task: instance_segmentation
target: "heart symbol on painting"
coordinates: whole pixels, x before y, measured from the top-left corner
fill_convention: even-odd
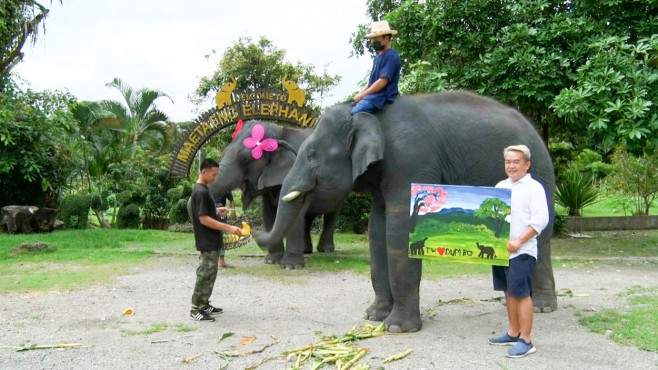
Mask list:
[[[439,255],[443,255],[445,253],[445,249],[447,248],[444,247],[441,247],[437,248],[437,253],[438,251]]]

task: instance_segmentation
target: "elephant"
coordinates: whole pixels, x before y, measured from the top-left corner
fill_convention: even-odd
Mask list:
[[[553,273],[550,261],[550,240],[554,210],[555,181],[552,163],[547,148],[531,123],[516,110],[487,97],[464,91],[449,91],[435,94],[401,96],[375,114],[363,113],[350,115],[350,102],[340,103],[328,109],[322,114],[314,131],[300,147],[294,164],[284,180],[281,191],[282,196],[273,228],[269,232],[257,234],[255,239],[262,246],[277,242],[312,196],[319,194],[324,198],[342,199],[349,191],[370,192],[373,198],[371,206],[368,232],[371,264],[371,280],[375,295],[374,303],[366,310],[366,319],[384,322],[389,332],[413,332],[422,329],[419,300],[422,260],[408,257],[410,221],[410,183],[426,183],[481,186],[493,186],[505,177],[503,151],[508,145],[525,144],[530,148],[532,155],[532,176],[545,186],[552,221],[540,235],[540,258],[536,267],[533,299],[535,306],[546,312],[557,308]]]
[[[220,163],[219,175],[209,188],[214,197],[241,187],[243,208],[247,209],[256,197],[262,196],[262,215],[265,227],[268,231],[272,227],[278,206],[280,189],[284,178],[294,162],[297,150],[301,144],[311,133],[313,129],[301,129],[285,126],[281,126],[271,122],[246,121],[231,143],[225,148]],[[266,263],[280,263],[283,268],[300,268],[305,266],[303,254],[312,252],[310,229],[313,220],[320,214],[324,215],[323,229],[317,247],[319,252],[331,252],[335,250],[333,233],[340,208],[340,204],[326,202],[320,197],[313,197],[304,213],[291,226],[285,234],[287,244],[285,249],[282,241],[271,245],[265,258]],[[261,125],[264,129],[264,142],[267,138],[276,139],[279,148],[270,152],[264,151],[259,159],[255,159],[252,150],[244,146],[244,140],[252,135],[255,125]]]
[[[306,98],[303,90],[299,88],[298,84],[294,81],[287,80],[287,75],[284,75],[281,81],[283,86],[288,92],[288,104],[292,104],[294,101],[299,107],[303,106]]]
[[[409,250],[411,255],[424,255],[425,243],[428,238],[426,237],[418,241],[414,242],[409,245]]]
[[[494,248],[490,246],[487,246],[479,244],[479,242],[476,242],[476,245],[480,252],[478,256],[479,258],[483,258],[492,259],[497,258]]]

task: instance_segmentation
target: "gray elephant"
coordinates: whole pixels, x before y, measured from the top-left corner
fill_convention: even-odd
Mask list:
[[[375,300],[366,312],[366,319],[385,322],[390,332],[411,332],[421,329],[419,294],[422,260],[408,258],[410,222],[410,183],[428,183],[462,185],[492,186],[505,177],[503,149],[512,144],[526,144],[532,152],[532,175],[546,187],[552,221],[555,184],[553,166],[546,147],[532,125],[518,111],[488,98],[465,92],[446,92],[437,94],[399,97],[375,115],[364,113],[350,116],[350,103],[337,104],[322,115],[314,132],[302,145],[292,168],[285,179],[281,190],[282,198],[272,231],[255,236],[260,245],[270,245],[278,241],[312,196],[341,200],[350,191],[371,192],[373,196],[369,225],[369,236],[372,284],[375,292]],[[550,261],[551,222],[540,237],[540,258],[537,264],[533,294],[534,304],[545,311],[557,309],[553,272]]]
[[[237,188],[242,188],[243,209],[247,209],[256,197],[262,196],[262,215],[266,231],[272,227],[276,215],[281,187],[283,180],[295,161],[296,152],[302,143],[311,133],[313,129],[301,129],[278,125],[270,122],[247,121],[232,142],[225,149],[221,158],[219,175],[216,181],[210,185],[210,190],[215,197]],[[327,203],[320,197],[310,197],[305,210],[292,222],[284,233],[286,240],[286,249],[281,240],[271,245],[265,258],[267,263],[280,263],[283,268],[300,268],[304,266],[303,252],[312,253],[310,230],[312,222],[320,213],[324,215],[323,228],[317,248],[319,252],[334,252],[333,234],[340,205],[335,202]],[[278,143],[273,151],[261,150],[257,159],[253,148],[245,147],[244,140],[252,137],[255,125],[260,125],[264,131],[260,141],[273,140]]]

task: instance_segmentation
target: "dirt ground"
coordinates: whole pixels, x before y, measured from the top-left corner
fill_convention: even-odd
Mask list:
[[[229,259],[236,267],[229,274],[220,270],[212,302],[224,309],[215,322],[194,322],[188,316],[197,263],[196,256],[191,255],[182,263],[143,267],[131,274],[117,278],[114,284],[74,292],[18,293],[0,295],[0,346],[17,346],[35,344],[81,343],[81,348],[20,351],[0,350],[0,369],[242,369],[256,366],[260,369],[288,369],[294,364],[281,356],[284,351],[313,343],[319,335],[344,334],[352,327],[363,322],[363,313],[374,297],[369,278],[351,273],[298,273],[295,278],[267,279],[240,274],[240,267],[262,263],[261,258]],[[362,361],[375,369],[654,369],[658,368],[658,354],[616,344],[604,335],[592,333],[578,323],[578,316],[609,308],[623,308],[626,302],[619,294],[634,286],[652,287],[658,285],[658,264],[653,260],[619,266],[589,267],[564,267],[554,261],[557,292],[571,291],[578,296],[559,295],[559,310],[551,314],[535,314],[533,340],[538,352],[522,359],[509,359],[504,356],[507,348],[488,345],[487,338],[506,330],[506,311],[500,302],[489,299],[500,296],[492,290],[489,276],[468,276],[438,280],[423,280],[421,287],[421,310],[424,326],[420,332],[409,334],[390,334],[361,341],[359,345],[370,349]],[[410,348],[414,353],[399,361],[383,364],[382,359]],[[226,350],[254,354],[228,358],[221,355]],[[149,334],[143,332],[156,324],[166,329]],[[130,317],[121,315],[126,307],[133,307],[136,313]],[[254,335],[252,343],[240,346],[239,341]],[[438,301],[458,300],[453,303],[438,305]],[[225,332],[235,334],[220,341]],[[142,332],[130,336],[129,331]]]

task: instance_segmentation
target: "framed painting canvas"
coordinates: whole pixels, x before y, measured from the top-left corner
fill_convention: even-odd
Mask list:
[[[429,259],[448,262],[470,263],[508,266],[509,254],[506,247],[509,238],[511,205],[511,190],[491,187],[411,183],[410,209],[411,227],[408,255],[412,258]]]

